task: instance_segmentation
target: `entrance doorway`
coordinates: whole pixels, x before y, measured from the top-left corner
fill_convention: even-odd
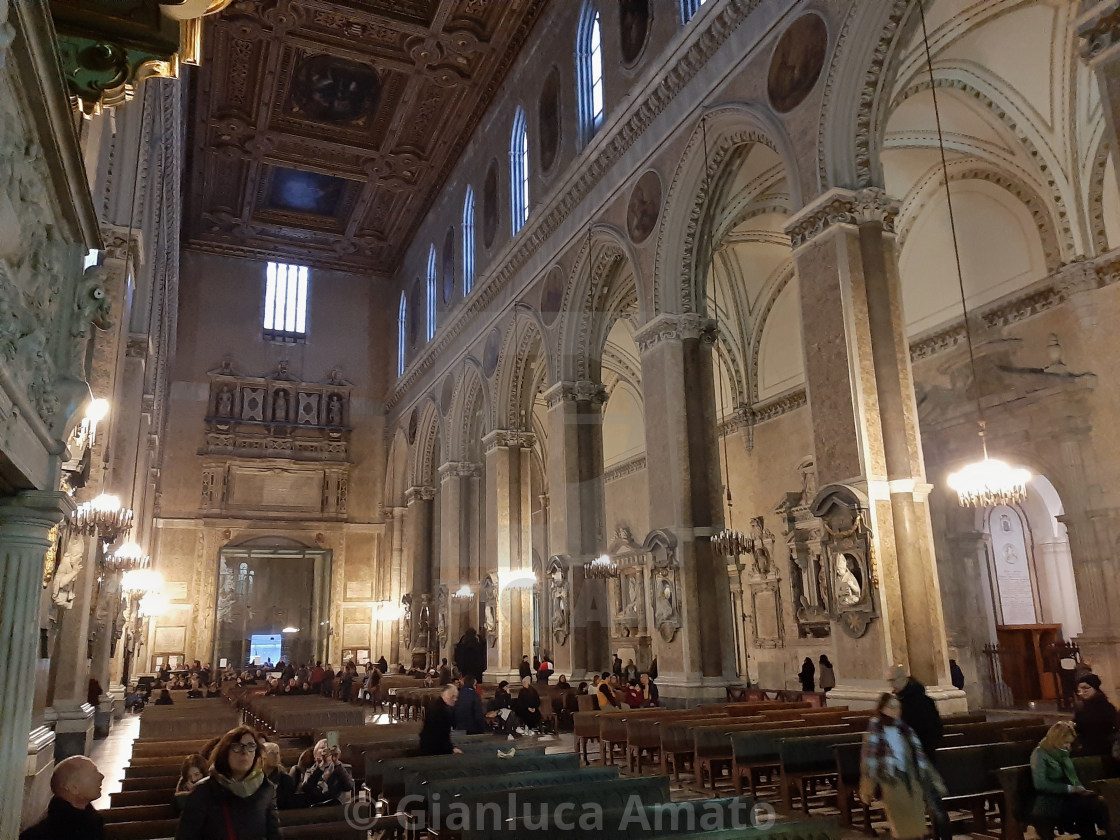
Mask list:
[[[215,620],[213,662],[227,661],[231,667],[240,668],[252,663],[256,656],[262,664],[269,656],[274,664],[281,659],[298,664],[327,660],[330,635],[329,607],[332,551],[308,547],[288,538],[266,537],[221,549]]]

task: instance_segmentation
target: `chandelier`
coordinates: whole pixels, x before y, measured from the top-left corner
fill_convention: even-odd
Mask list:
[[[474,599],[474,592],[468,584],[463,584],[459,589],[451,593],[450,597],[457,600],[468,601]]]
[[[111,553],[106,555],[102,561],[102,567],[111,572],[118,571],[129,572],[146,568],[150,560],[149,556],[144,554],[140,546],[135,541],[124,544]]]
[[[151,592],[157,592],[162,591],[163,583],[163,577],[159,572],[149,568],[134,568],[126,571],[122,576],[121,587],[122,593],[141,595]]]
[[[133,517],[133,511],[122,507],[118,497],[106,494],[102,494],[92,500],[80,504],[71,517],[71,524],[78,533],[92,536],[96,534],[102,542],[107,544],[113,542],[130,527]]]
[[[918,3],[926,61],[934,110],[949,222],[964,324],[964,329],[978,417],[978,428],[983,456],[982,460],[969,464],[948,477],[948,484],[958,495],[959,504],[964,507],[982,507],[1011,504],[1022,501],[1026,495],[1026,486],[1031,477],[1029,470],[1010,467],[1007,463],[988,457],[985,437],[986,425],[979,386],[971,328],[969,322],[961,261],[950,187],[944,140],[924,7],[922,3]]]
[[[740,531],[729,528],[724,529],[710,538],[711,544],[720,555],[729,558],[737,557],[750,552],[753,548],[753,538]]]
[[[593,560],[583,564],[583,572],[585,577],[593,579],[604,579],[618,578],[620,575],[620,569],[618,565],[609,555],[604,553]]]

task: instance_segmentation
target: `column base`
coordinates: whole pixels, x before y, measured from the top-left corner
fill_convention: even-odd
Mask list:
[[[889,690],[883,680],[854,680],[838,685],[829,691],[827,697],[827,705],[846,705],[853,710],[863,710],[875,708],[882,693]],[[935,703],[941,716],[969,711],[965,692],[950,686],[926,686],[927,694]]]
[[[114,713],[114,696],[110,693],[106,693],[101,695],[99,704],[95,711],[94,724],[94,739],[97,740],[107,738],[110,732],[112,725]]]
[[[718,703],[726,700],[728,686],[738,682],[734,677],[698,677],[694,675],[688,675],[669,673],[660,673],[654,682],[658,689],[661,706],[668,708],[684,708],[707,703]]]
[[[521,678],[518,670],[500,670],[487,668],[483,675],[483,682],[489,684],[496,684],[504,679],[509,682],[511,686],[520,686],[521,682]]]
[[[21,820],[21,830],[39,821],[45,813],[51,797],[50,781],[55,765],[54,751],[55,733],[49,727],[39,726],[32,730],[28,738],[26,772]]]
[[[85,702],[77,706],[63,707],[55,705],[55,743],[54,756],[56,762],[75,755],[87,755],[94,737],[95,717],[95,709]]]

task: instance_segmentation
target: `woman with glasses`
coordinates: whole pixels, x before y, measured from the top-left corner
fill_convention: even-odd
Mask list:
[[[239,726],[222,737],[211,754],[209,777],[198,783],[186,800],[175,840],[213,840],[219,838],[234,840],[279,840],[280,835],[276,801],[276,788],[265,777],[261,767],[262,742],[251,727]]]

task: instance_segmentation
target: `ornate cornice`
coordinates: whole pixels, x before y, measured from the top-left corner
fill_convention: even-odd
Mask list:
[[[642,355],[661,343],[671,341],[678,342],[690,339],[699,339],[705,344],[715,344],[717,332],[717,324],[715,320],[693,313],[687,313],[679,315],[664,314],[657,317],[635,332],[634,339]]]
[[[762,4],[762,0],[729,0],[721,9],[696,23],[707,28],[696,33],[692,41],[675,62],[668,65],[649,81],[644,97],[637,97],[624,116],[607,129],[602,141],[592,144],[598,153],[588,161],[577,159],[573,164],[579,174],[571,186],[533,217],[522,231],[503,262],[487,277],[478,277],[475,289],[470,298],[409,365],[404,375],[396,382],[386,402],[386,409],[391,412],[405,397],[422,376],[441,359],[446,359],[449,346],[480,314],[492,312],[494,302],[520,270],[599,183],[610,169],[641,136],[653,121],[674,102],[681,92],[756,8]]]
[[[833,188],[815,200],[794,216],[785,228],[795,250],[836,225],[858,225],[874,222],[881,223],[885,233],[893,234],[900,207],[899,202],[889,197],[882,188],[870,187],[859,190]]]
[[[1091,65],[1101,60],[1120,40],[1120,3],[1116,0],[1103,0],[1078,17],[1076,25],[1076,33],[1082,40],[1080,52],[1083,59]]]
[[[405,497],[406,505],[411,506],[414,502],[423,501],[430,501],[434,499],[435,495],[435,488],[431,486],[415,486],[408,488],[405,492]]]
[[[605,405],[609,397],[607,390],[603,384],[585,380],[573,381],[561,381],[556,383],[544,392],[544,397],[548,408],[551,409],[563,402],[588,402],[598,406]]]
[[[124,260],[129,256],[130,249],[135,265],[143,263],[144,257],[143,240],[141,230],[135,229],[130,230],[127,226],[102,223],[101,227],[102,249],[105,259]],[[131,248],[129,248],[129,237],[131,233]]]
[[[609,483],[646,469],[647,465],[647,455],[643,453],[621,462],[604,471],[603,478],[605,483]]]
[[[533,433],[526,431],[506,429],[496,429],[483,436],[482,441],[485,454],[489,454],[499,447],[532,448],[536,442],[536,437]]]

